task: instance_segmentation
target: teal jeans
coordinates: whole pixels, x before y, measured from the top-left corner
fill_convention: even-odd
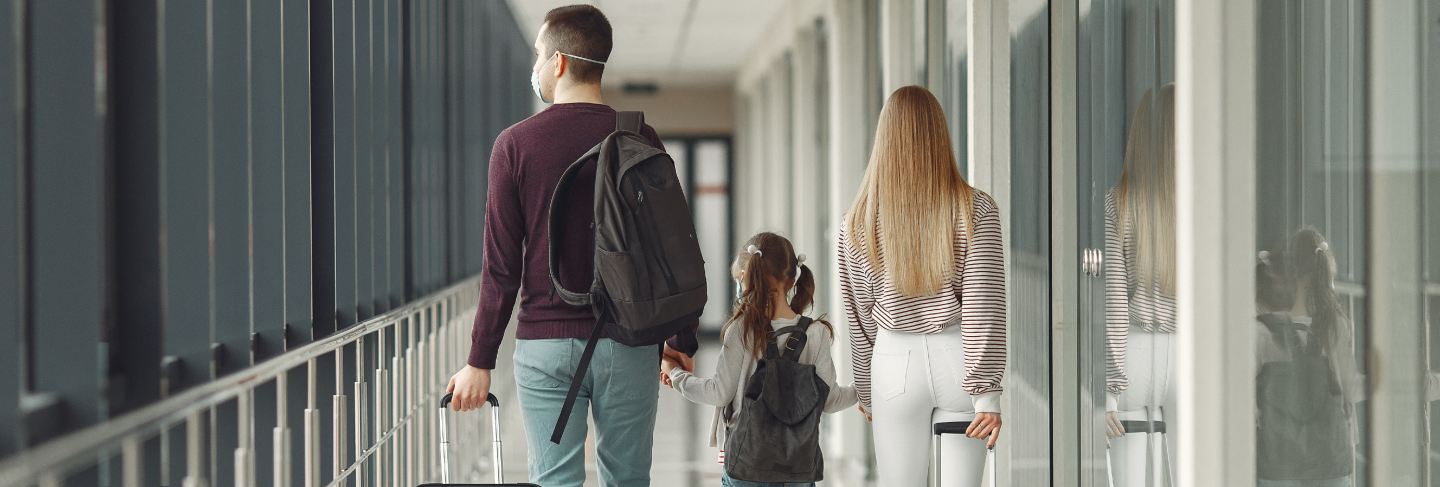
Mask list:
[[[546,487],[581,487],[585,480],[585,441],[588,434],[587,419],[594,417],[600,483],[607,487],[641,487],[649,485],[658,396],[659,346],[629,347],[604,338],[598,344],[560,444],[551,443],[550,439],[586,341],[574,339],[546,339],[542,340],[518,340],[514,356],[514,370],[527,438],[529,481]]]

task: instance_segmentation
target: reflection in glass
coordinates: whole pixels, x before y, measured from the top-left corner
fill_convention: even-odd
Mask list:
[[[1106,414],[1111,479],[1119,486],[1171,485],[1173,473],[1170,454],[1174,449],[1174,436],[1166,425],[1174,416],[1176,400],[1174,346],[1175,321],[1174,142],[1174,84],[1163,86],[1157,101],[1152,92],[1145,92],[1131,119],[1120,180],[1105,196],[1106,393]]]
[[[1256,276],[1257,325],[1256,339],[1257,484],[1263,487],[1298,486],[1353,486],[1355,436],[1359,430],[1354,407],[1363,397],[1363,378],[1355,360],[1354,331],[1334,287],[1338,264],[1329,243],[1316,229],[1308,228],[1296,232],[1285,249],[1259,251]]]

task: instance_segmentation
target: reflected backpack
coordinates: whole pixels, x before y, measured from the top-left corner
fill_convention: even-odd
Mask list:
[[[797,324],[771,332],[763,358],[757,362],[756,369],[746,387],[739,416],[728,435],[725,447],[725,470],[730,477],[753,482],[798,483],[819,482],[823,477],[823,460],[819,442],[819,424],[830,389],[817,374],[814,364],[803,364],[798,361],[807,341],[807,329],[814,321],[802,316]],[[777,337],[786,334],[783,345],[777,344]]]
[[[550,441],[558,444],[598,341],[604,336],[628,346],[657,345],[696,323],[705,305],[707,296],[704,266],[688,202],[677,177],[672,158],[639,134],[644,124],[642,112],[617,112],[617,129],[568,167],[561,177],[551,197],[548,220],[549,238],[549,276],[556,292],[568,305],[591,306],[597,321],[581,357]],[[594,234],[594,273],[589,289],[581,291],[568,290],[558,280],[562,215],[576,206],[567,200],[571,182],[586,164],[596,164],[592,227]]]
[[[1260,478],[1272,480],[1313,480],[1338,478],[1351,474],[1354,459],[1350,433],[1349,408],[1331,360],[1312,337],[1309,325],[1293,321],[1288,314],[1276,313],[1258,317],[1280,348],[1290,354],[1290,360],[1263,364],[1259,370],[1256,382],[1257,406],[1257,469]]]

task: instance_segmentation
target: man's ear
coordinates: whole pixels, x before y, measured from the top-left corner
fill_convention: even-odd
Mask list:
[[[568,65],[570,60],[566,55],[556,53],[557,59],[555,65],[554,76],[558,82],[562,75],[568,72]]]

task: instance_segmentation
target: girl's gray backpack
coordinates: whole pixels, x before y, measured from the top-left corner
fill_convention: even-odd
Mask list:
[[[657,345],[695,325],[706,303],[707,293],[704,266],[688,202],[677,177],[673,159],[639,135],[644,124],[642,112],[617,112],[617,129],[581,157],[563,173],[551,198],[549,217],[549,271],[554,290],[567,304],[592,307],[597,321],[581,358],[551,438],[558,445],[599,339],[608,338],[628,346]],[[562,235],[561,215],[578,207],[593,211],[594,273],[589,289],[567,290],[558,280],[562,239],[578,237]],[[582,167],[594,163],[596,171],[593,205],[572,204],[568,199],[570,186]]]
[[[817,482],[823,479],[823,460],[819,442],[819,424],[830,389],[817,374],[814,364],[800,364],[799,359],[807,341],[806,330],[814,321],[802,316],[798,324],[772,332],[763,357],[747,385],[739,417],[728,435],[725,453],[725,469],[731,478],[756,482]],[[777,344],[777,337],[788,333],[787,337]]]
[[[1262,322],[1282,349],[1290,353],[1290,360],[1261,365],[1257,379],[1258,426],[1257,431],[1257,470],[1260,478],[1271,480],[1309,480],[1337,478],[1351,474],[1354,459],[1350,430],[1350,411],[1331,361],[1320,345],[1311,339],[1309,326],[1294,322],[1288,314],[1277,313],[1259,316]]]

